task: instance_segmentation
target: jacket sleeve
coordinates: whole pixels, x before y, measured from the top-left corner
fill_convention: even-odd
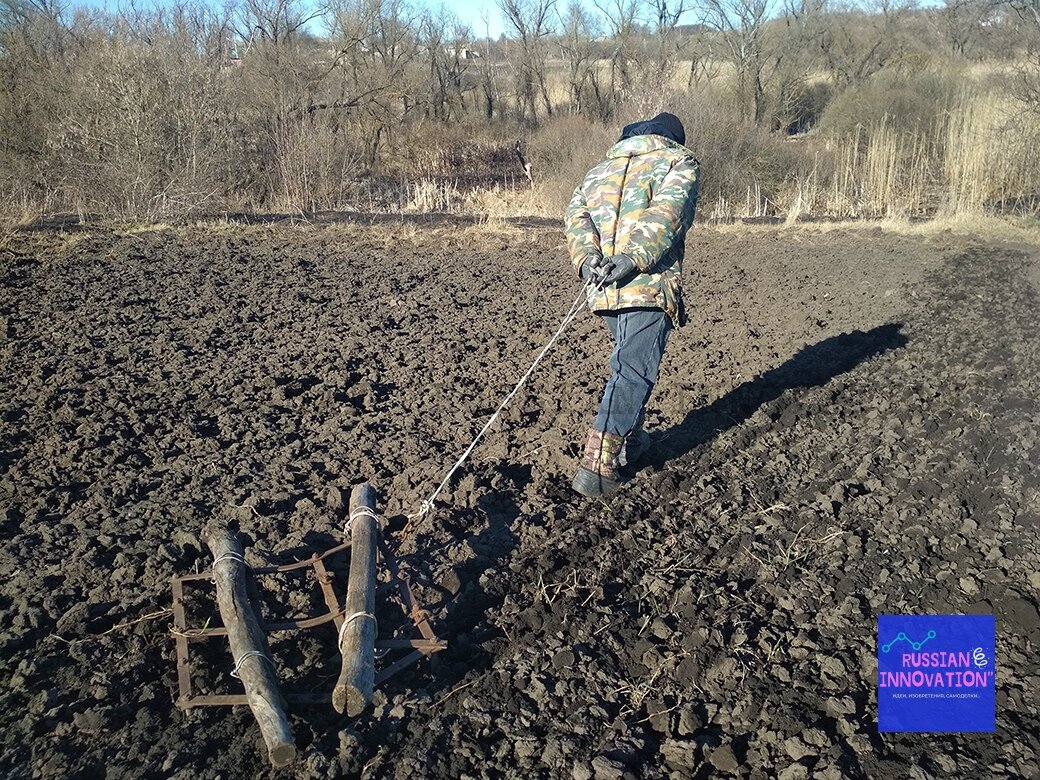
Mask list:
[[[647,272],[661,260],[677,239],[684,235],[693,222],[699,179],[699,163],[687,155],[674,164],[653,196],[650,204],[640,215],[634,226],[628,234],[625,247],[621,250],[631,255],[640,271]]]
[[[599,233],[591,216],[583,189],[583,185],[579,185],[574,192],[565,214],[566,235],[571,262],[575,270],[580,273],[581,266],[589,256],[598,255],[601,251]]]

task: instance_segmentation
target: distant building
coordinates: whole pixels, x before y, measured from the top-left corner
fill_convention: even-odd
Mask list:
[[[482,58],[481,52],[465,47],[453,47],[449,46],[444,48],[449,56],[456,57],[461,60],[473,60]]]

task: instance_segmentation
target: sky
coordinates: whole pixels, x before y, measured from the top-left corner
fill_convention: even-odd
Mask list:
[[[495,0],[409,0],[414,6],[430,8],[434,10],[443,8],[458,18],[472,29],[475,39],[482,39],[490,32],[491,38],[498,38],[503,32],[507,32],[501,12]],[[121,0],[65,0],[70,7],[84,6],[114,10],[121,4]],[[165,3],[161,0],[136,0],[138,6],[144,8],[173,4],[173,0]],[[557,0],[557,9],[562,12],[570,0]],[[593,9],[592,0],[581,0],[588,8]],[[222,0],[209,0],[215,4],[222,3]],[[312,4],[317,0],[303,0],[308,4]]]
[[[503,17],[496,0],[405,0],[414,6],[429,8],[435,10],[443,8],[458,18],[472,29],[475,39],[482,39],[490,33],[490,37],[497,38],[504,32],[511,34],[512,29],[505,26]],[[84,6],[98,8],[114,9],[127,0],[63,0],[71,7]],[[176,0],[135,0],[138,6],[145,8],[173,4]],[[691,10],[684,14],[681,21],[685,23],[695,22],[696,12]],[[558,11],[563,12],[570,0],[556,0]],[[598,14],[592,0],[579,0],[589,9]],[[935,6],[942,0],[921,0],[921,6]],[[321,0],[303,0],[305,5],[316,5]],[[320,23],[315,23],[311,30],[316,33],[320,33]],[[215,4],[223,5],[226,0],[207,0]]]
[[[445,0],[440,4],[466,24],[470,26],[476,38],[485,38],[486,30],[490,29],[491,37],[496,38],[504,31],[502,15],[495,0]],[[435,3],[427,3],[426,5],[433,8],[440,7]],[[485,17],[489,23],[485,25]]]

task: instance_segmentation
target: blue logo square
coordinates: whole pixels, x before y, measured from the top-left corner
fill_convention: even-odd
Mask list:
[[[878,617],[878,724],[880,732],[993,732],[995,728],[996,659],[995,654],[995,616],[984,615],[887,616]]]

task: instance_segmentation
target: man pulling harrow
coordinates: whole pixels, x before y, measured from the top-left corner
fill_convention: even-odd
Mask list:
[[[685,144],[685,131],[678,117],[663,112],[652,119],[625,125],[619,141],[608,151],[607,158],[591,169],[575,192],[566,211],[566,232],[572,265],[592,291],[588,302],[593,312],[602,317],[615,343],[610,362],[611,370],[594,423],[586,435],[583,458],[572,483],[575,491],[590,497],[611,495],[622,486],[621,468],[645,456],[650,440],[642,426],[646,405],[655,384],[670,331],[686,322],[681,283],[685,236],[694,219],[700,166]]]

